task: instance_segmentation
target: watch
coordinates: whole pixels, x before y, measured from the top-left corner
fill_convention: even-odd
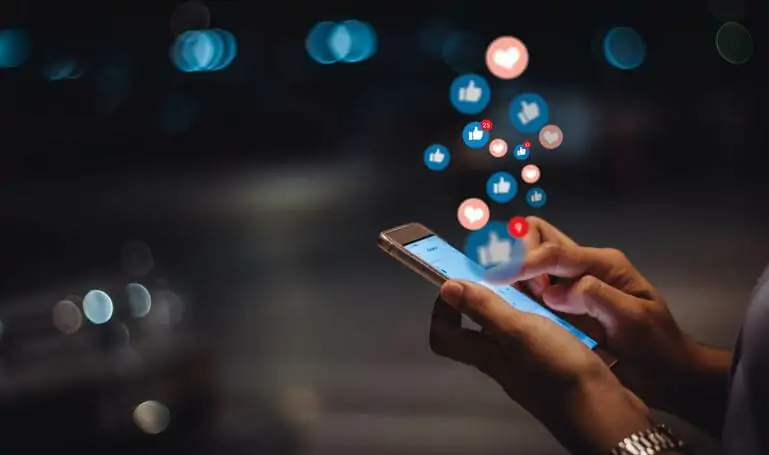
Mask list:
[[[657,425],[657,426],[637,432],[627,437],[623,440],[612,450],[611,455],[654,455],[662,453],[666,451],[675,451],[685,455],[690,453],[684,442],[678,438],[664,425]]]

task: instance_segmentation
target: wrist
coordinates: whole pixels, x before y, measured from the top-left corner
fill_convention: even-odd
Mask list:
[[[633,434],[647,429],[653,426],[648,409],[641,401],[621,385],[612,375],[604,379],[596,380],[576,386],[568,395],[560,412],[548,418],[540,418],[555,436],[571,453],[590,454],[607,454],[623,439]]]

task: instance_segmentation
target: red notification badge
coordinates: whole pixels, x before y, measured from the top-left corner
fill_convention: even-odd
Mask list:
[[[527,233],[529,229],[528,223],[524,217],[517,216],[510,219],[507,226],[508,232],[512,237],[516,238],[520,238],[524,237]]]
[[[529,140],[525,140],[522,145],[523,145],[524,148],[530,149],[531,147],[531,142]]]
[[[481,124],[481,129],[485,131],[489,131],[492,129],[493,125],[492,121],[488,119],[485,119],[480,122]]]

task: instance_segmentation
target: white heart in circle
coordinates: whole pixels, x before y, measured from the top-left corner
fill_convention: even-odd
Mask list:
[[[538,171],[535,169],[531,168],[524,170],[525,174],[525,177],[529,180],[534,180],[538,175]]]
[[[498,50],[494,52],[493,59],[494,63],[505,69],[510,70],[517,63],[520,58],[520,51],[515,47],[511,47],[506,50]]]
[[[465,217],[470,223],[474,223],[482,219],[484,215],[484,211],[482,209],[470,206],[465,208],[464,213]]]
[[[545,131],[543,135],[544,138],[547,143],[551,144],[557,142],[560,138],[560,134],[556,132],[552,131]]]
[[[492,148],[494,152],[501,152],[504,150],[504,146],[502,143],[498,142],[492,145]]]

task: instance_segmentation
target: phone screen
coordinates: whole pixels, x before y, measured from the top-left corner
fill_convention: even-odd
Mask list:
[[[584,333],[543,306],[510,285],[496,286],[485,283],[482,279],[485,269],[480,265],[474,262],[461,252],[436,235],[430,236],[405,245],[406,250],[415,255],[450,279],[459,279],[477,282],[489,288],[515,308],[521,311],[538,314],[554,321],[573,333],[581,342],[591,349],[597,347],[597,342]]]

